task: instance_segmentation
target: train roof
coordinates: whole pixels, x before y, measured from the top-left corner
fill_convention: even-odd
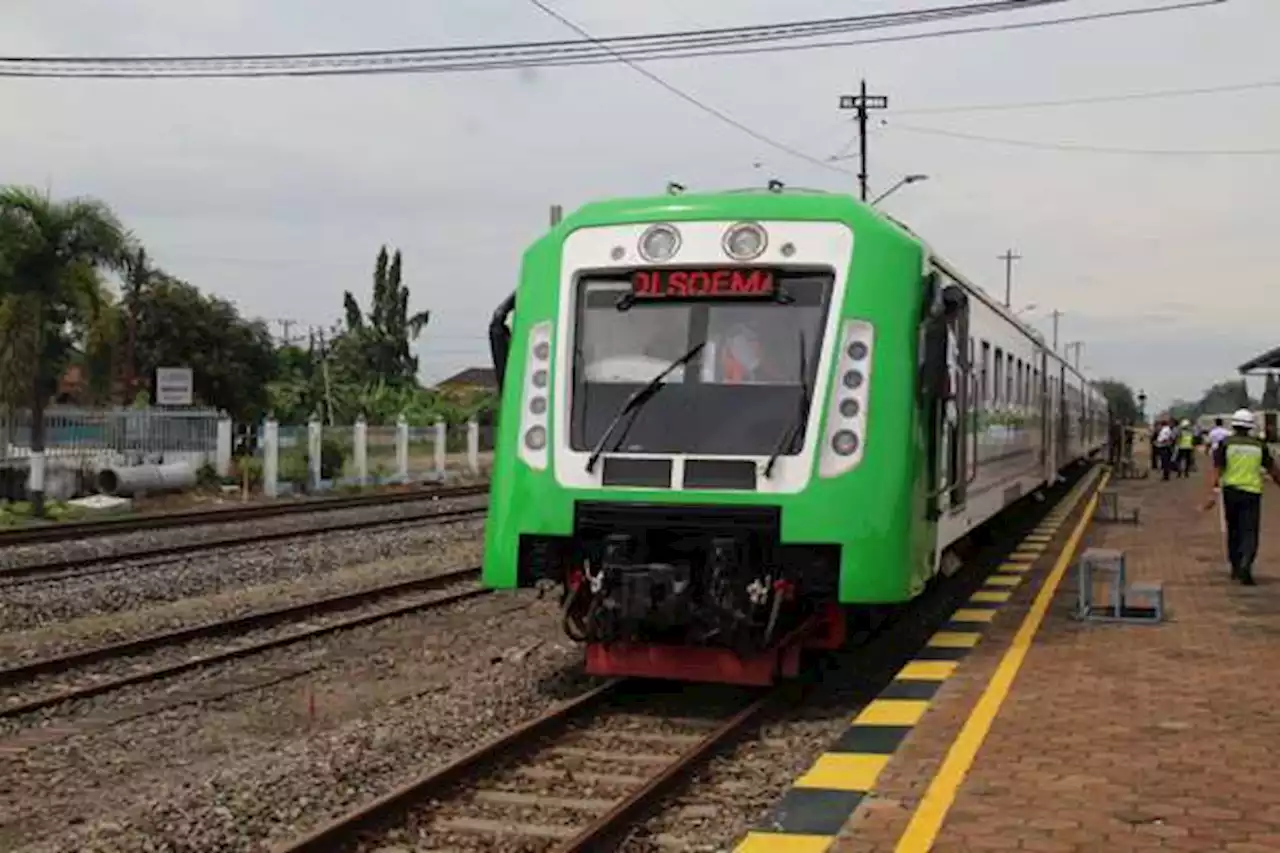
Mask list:
[[[563,233],[580,228],[614,224],[712,219],[736,219],[838,221],[848,223],[862,237],[893,237],[919,243],[923,242],[916,235],[851,195],[804,188],[773,189],[762,187],[709,192],[609,199],[589,202],[566,217],[553,231]]]

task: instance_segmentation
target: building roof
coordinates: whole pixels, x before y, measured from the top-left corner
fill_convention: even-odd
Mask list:
[[[472,367],[464,370],[437,383],[438,386],[465,386],[480,387],[497,389],[497,381],[495,371],[491,368],[482,368]]]
[[[1280,346],[1257,356],[1239,367],[1239,372],[1243,374],[1256,370],[1273,370],[1280,369]]]

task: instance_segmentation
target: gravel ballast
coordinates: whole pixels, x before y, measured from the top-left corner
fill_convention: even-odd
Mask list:
[[[43,853],[54,851],[249,851],[304,830],[387,791],[594,683],[580,674],[581,650],[562,635],[556,602],[523,592],[500,594],[343,633],[227,667],[323,666],[309,675],[204,705],[176,708],[0,760],[0,848]]]

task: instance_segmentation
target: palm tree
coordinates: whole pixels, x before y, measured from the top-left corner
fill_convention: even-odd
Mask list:
[[[31,373],[31,498],[35,515],[44,514],[44,478],[45,406],[54,391],[59,373],[71,349],[70,328],[97,296],[95,271],[101,267],[122,267],[131,242],[122,225],[107,206],[95,200],[78,198],[58,202],[31,188],[0,188],[0,296],[21,302],[32,319],[35,361]]]

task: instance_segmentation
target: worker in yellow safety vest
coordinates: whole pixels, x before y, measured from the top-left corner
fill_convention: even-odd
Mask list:
[[[1192,469],[1194,451],[1195,435],[1190,421],[1185,419],[1181,422],[1176,439],[1176,458],[1175,469],[1180,477],[1188,477]]]
[[[1239,409],[1231,418],[1232,434],[1220,442],[1214,450],[1210,484],[1213,491],[1204,508],[1209,510],[1216,504],[1216,494],[1220,489],[1227,531],[1227,546],[1232,578],[1250,586],[1255,584],[1252,571],[1258,547],[1264,471],[1280,486],[1280,472],[1266,444],[1252,435],[1255,424],[1254,414],[1249,409]]]

